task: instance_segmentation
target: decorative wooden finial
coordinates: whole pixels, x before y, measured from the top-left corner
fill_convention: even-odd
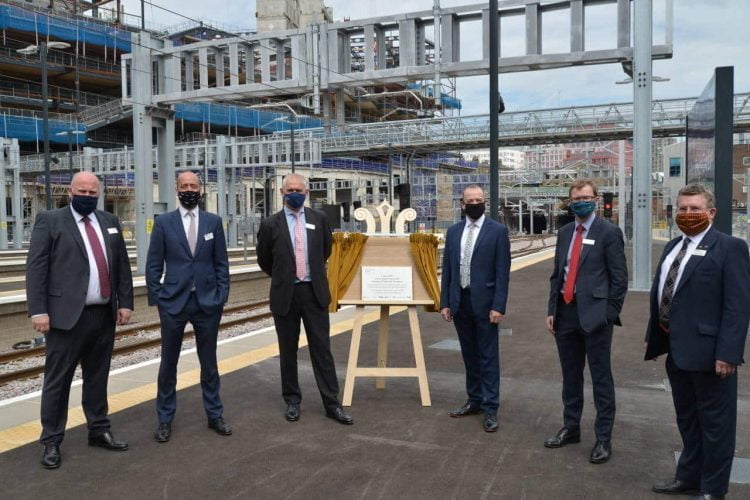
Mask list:
[[[380,205],[374,206],[380,220],[380,224],[381,234],[391,234],[391,221],[395,210],[393,206],[389,204],[385,199]],[[400,211],[395,222],[395,234],[406,234],[406,222],[415,220],[417,215],[415,209],[408,208]],[[365,221],[367,233],[376,233],[376,221],[369,209],[362,207],[354,210],[354,218],[359,221]]]

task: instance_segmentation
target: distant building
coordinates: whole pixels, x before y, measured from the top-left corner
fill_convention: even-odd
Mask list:
[[[333,22],[333,9],[325,6],[322,0],[257,0],[256,5],[257,29],[259,33],[265,32],[303,28],[311,24]]]
[[[507,148],[502,148],[498,150],[498,158],[501,169],[523,170],[526,166],[526,157],[524,152],[520,150]],[[489,150],[477,150],[473,151],[469,151],[464,154],[465,159],[469,161],[475,161],[482,165],[488,165],[490,161]]]

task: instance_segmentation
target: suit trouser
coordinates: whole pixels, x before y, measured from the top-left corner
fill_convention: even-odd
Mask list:
[[[676,478],[690,485],[699,486],[702,493],[724,496],[727,492],[735,448],[737,405],[737,373],[722,379],[713,372],[691,372],[678,369],[669,354],[666,361],[666,370],[671,385],[678,426],[683,442],[684,447],[677,466]]]
[[[489,310],[476,313],[472,306],[470,289],[463,289],[461,295],[459,307],[453,319],[459,339],[466,372],[466,388],[469,401],[481,407],[484,412],[490,414],[496,414],[499,407],[500,394],[499,339],[498,324],[489,323]]]
[[[83,383],[82,388],[82,406],[86,417],[89,436],[95,437],[111,429],[108,417],[107,386],[114,339],[115,326],[110,304],[85,307],[74,327],[70,330],[51,329],[45,336],[46,344],[45,373],[42,393],[41,412],[42,433],[40,440],[43,444],[60,444],[63,440],[67,418],[71,383],[78,363],[81,363]]]
[[[311,283],[295,283],[290,308],[286,315],[273,314],[280,351],[280,364],[283,400],[288,404],[300,404],[302,396],[298,380],[297,355],[301,320],[304,325],[315,379],[325,407],[327,411],[332,411],[339,406],[338,393],[339,389],[335,366],[330,347],[330,322],[327,308],[320,306],[316,298]]]
[[[595,426],[597,440],[610,441],[615,414],[615,391],[611,368],[611,349],[613,326],[610,324],[594,332],[586,333],[580,324],[576,303],[566,304],[560,299],[558,303],[555,324],[555,337],[562,370],[563,381],[562,398],[564,406],[564,426],[573,429],[579,428],[584,402],[584,370],[587,357],[592,381],[594,401],[597,412]]]
[[[159,422],[166,423],[173,421],[176,410],[176,396],[177,366],[180,355],[185,328],[188,321],[192,324],[195,332],[196,346],[201,369],[200,378],[204,408],[208,418],[213,420],[223,415],[223,407],[220,396],[220,378],[217,365],[216,353],[218,329],[224,307],[219,307],[215,312],[207,313],[202,310],[194,293],[191,294],[182,311],[176,315],[171,314],[159,307],[161,326],[161,361],[158,376],[158,387],[156,403]]]

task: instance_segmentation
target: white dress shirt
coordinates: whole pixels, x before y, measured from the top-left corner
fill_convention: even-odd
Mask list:
[[[460,244],[460,264],[464,266],[464,253],[466,241],[470,226],[472,225],[476,226],[473,233],[473,238],[471,250],[469,254],[469,263],[470,263],[479,233],[485,220],[485,216],[483,213],[479,219],[473,220],[467,216],[466,219],[464,231],[462,233]]]
[[[660,304],[665,282],[670,268],[681,249],[687,236],[683,236],[683,239],[681,239],[664,259],[660,271],[660,277],[658,291],[658,296]],[[675,282],[675,290],[676,290],[688,261],[700,244],[705,235],[711,227],[709,224],[709,227],[697,235],[689,237],[690,241],[688,245],[686,253],[681,262]]]
[[[188,213],[191,212],[195,215],[195,219],[196,237],[198,236],[199,218],[199,209],[197,206],[191,210],[186,209],[181,205],[179,205],[179,209],[183,226],[185,233],[186,239],[188,239],[190,220]]]
[[[101,295],[99,275],[98,270],[92,248],[90,244],[83,220],[84,216],[78,213],[71,205],[71,210],[84,243],[87,254],[89,266],[89,279],[85,304],[90,305],[105,304],[109,302],[109,297],[105,299]],[[107,257],[106,247],[100,226],[97,218],[92,211],[88,217],[92,226],[96,233],[106,261]]]
[[[591,226],[595,219],[595,212],[592,212],[586,221],[580,222],[576,217],[572,237],[568,248],[566,262],[564,268],[564,273],[563,288],[561,291],[562,294],[564,290],[564,284],[567,280],[574,242],[575,242],[578,226],[582,225],[584,228],[582,235],[582,239],[587,239]]]

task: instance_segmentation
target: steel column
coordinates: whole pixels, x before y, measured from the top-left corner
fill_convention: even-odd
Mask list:
[[[634,121],[633,216],[633,277],[632,290],[650,290],[652,246],[651,221],[652,211],[652,188],[651,184],[652,164],[652,53],[652,0],[634,0],[634,65],[633,78],[634,100]]]

